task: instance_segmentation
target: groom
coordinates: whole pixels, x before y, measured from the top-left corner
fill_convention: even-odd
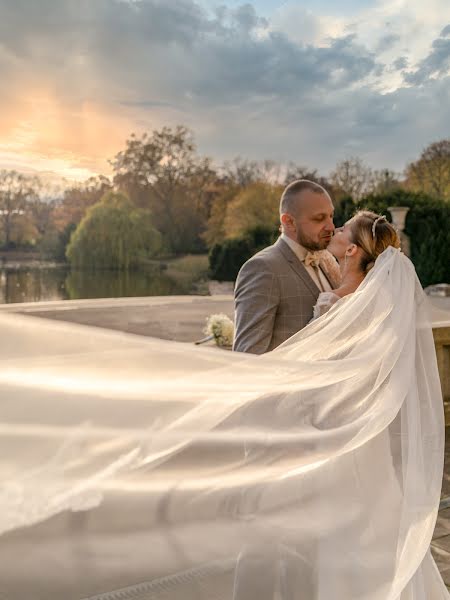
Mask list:
[[[339,285],[340,273],[336,261],[326,249],[334,233],[333,215],[334,209],[330,196],[323,187],[309,180],[297,180],[288,185],[281,196],[280,207],[281,235],[275,244],[260,251],[243,265],[238,275],[235,287],[235,336],[233,350],[261,354],[272,350],[305,326],[313,316],[313,308],[321,291],[330,291]]]

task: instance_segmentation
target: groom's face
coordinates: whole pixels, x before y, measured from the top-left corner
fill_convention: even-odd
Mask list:
[[[333,222],[334,208],[330,198],[327,194],[322,194],[309,190],[304,190],[299,195],[297,206],[297,213],[295,217],[296,236],[299,244],[312,251],[326,249],[332,238],[335,228]]]

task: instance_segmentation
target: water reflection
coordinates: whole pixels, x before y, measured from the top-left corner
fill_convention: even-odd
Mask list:
[[[2,270],[0,276],[0,303],[33,302],[43,300],[59,300],[68,298],[64,288],[64,282],[66,273],[65,269],[57,268],[53,269],[32,269]]]
[[[177,281],[156,268],[131,272],[100,271],[96,272],[76,270],[72,271],[65,267],[24,267],[20,268],[0,268],[0,303],[11,303],[91,298],[147,296],[189,294],[196,292],[196,287],[190,282]]]

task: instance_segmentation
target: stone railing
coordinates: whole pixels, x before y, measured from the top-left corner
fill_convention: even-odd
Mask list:
[[[443,395],[446,418],[446,425],[450,425],[450,322],[448,324],[433,328],[433,333],[440,377]]]
[[[424,290],[429,297],[430,305],[432,308],[432,325],[438,365],[443,395],[446,423],[450,427],[450,284],[440,284],[430,286]]]

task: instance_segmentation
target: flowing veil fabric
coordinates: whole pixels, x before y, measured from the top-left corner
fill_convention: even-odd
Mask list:
[[[410,260],[391,247],[382,254],[358,291],[335,304],[330,311],[273,351],[258,357],[10,315],[1,318],[0,379],[1,401],[0,473],[3,485],[0,494],[0,590],[7,599],[127,598],[185,600],[441,600],[449,597],[429,550],[439,503],[443,466],[444,426],[442,399],[425,297]]]

